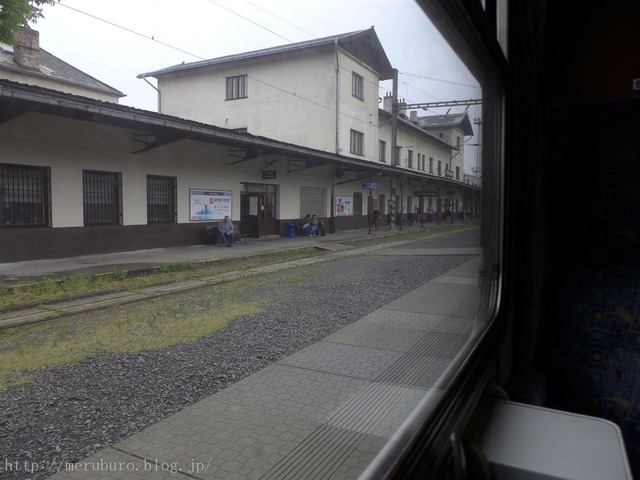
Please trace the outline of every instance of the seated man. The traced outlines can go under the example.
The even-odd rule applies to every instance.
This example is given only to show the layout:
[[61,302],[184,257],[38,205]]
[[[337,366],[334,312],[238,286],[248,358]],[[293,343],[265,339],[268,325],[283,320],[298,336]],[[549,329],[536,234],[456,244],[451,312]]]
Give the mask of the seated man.
[[232,247],[235,240],[234,227],[233,223],[231,221],[229,216],[225,216],[223,221],[218,224],[219,235],[222,239],[227,247]]

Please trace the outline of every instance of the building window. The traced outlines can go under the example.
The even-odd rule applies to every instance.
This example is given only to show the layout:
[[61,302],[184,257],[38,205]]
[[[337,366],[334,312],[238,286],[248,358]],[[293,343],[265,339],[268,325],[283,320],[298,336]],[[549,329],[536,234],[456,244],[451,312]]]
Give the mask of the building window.
[[456,166],[456,171],[455,176],[456,180],[460,180],[460,167]]
[[177,181],[176,177],[170,177],[147,175],[147,223],[175,223],[177,220]]
[[429,173],[433,174],[434,172],[434,168],[433,170],[434,164],[434,159],[431,157],[429,157]]
[[386,142],[384,141],[379,141],[379,158],[380,162],[382,162],[386,163]]
[[364,134],[355,130],[351,130],[350,139],[350,153],[358,155],[364,155],[363,148],[363,144],[364,144],[363,140]]
[[227,77],[226,80],[226,100],[231,100],[236,99],[247,98],[247,75],[239,75],[241,76]]
[[408,168],[414,169],[413,168],[413,152],[412,150],[408,150],[408,160],[407,158]]
[[352,95],[360,100],[364,100],[364,81],[363,77],[353,72],[352,77]]
[[50,226],[50,168],[24,166],[20,165],[0,164],[0,227],[15,226]]
[[117,225],[121,224],[122,187],[121,182],[121,174],[113,172],[89,171],[83,171],[83,196],[84,218],[84,225]]
[[441,176],[442,175],[441,164],[443,162],[439,161],[438,160],[437,168],[437,172],[438,176]]

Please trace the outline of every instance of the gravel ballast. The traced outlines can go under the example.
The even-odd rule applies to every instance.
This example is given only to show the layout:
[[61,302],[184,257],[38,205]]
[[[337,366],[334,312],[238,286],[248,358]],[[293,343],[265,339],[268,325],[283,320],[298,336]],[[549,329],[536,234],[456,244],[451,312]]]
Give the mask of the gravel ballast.
[[[243,282],[233,294],[244,300],[266,302],[263,313],[238,318],[219,331],[200,339],[156,350],[130,354],[101,354],[81,363],[37,370],[34,382],[0,391],[0,478],[39,479],[51,475],[61,463],[79,461],[97,451],[109,446],[266,366],[319,340],[472,258],[467,255],[425,256],[391,256],[361,255],[269,275],[268,281]],[[477,229],[421,242],[426,248],[477,246]],[[196,300],[216,296],[216,286],[183,294]]]

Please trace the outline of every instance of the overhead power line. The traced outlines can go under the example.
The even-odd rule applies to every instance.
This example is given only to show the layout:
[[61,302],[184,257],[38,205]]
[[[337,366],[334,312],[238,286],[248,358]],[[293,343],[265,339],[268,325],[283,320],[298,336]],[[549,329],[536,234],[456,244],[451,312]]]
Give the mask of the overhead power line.
[[145,35],[141,33],[123,26],[107,20],[88,13],[69,6],[65,4],[61,3],[56,4],[71,10],[107,24],[114,27],[155,42],[172,49],[186,54],[194,57],[200,60],[204,60],[204,58],[192,53],[182,49],[161,41],[157,40],[152,36]]
[[[185,54],[200,60],[207,60],[196,54],[157,39],[153,35],[149,36],[124,26],[59,2],[58,4],[68,9],[129,33],[154,42],[166,47]],[[225,6],[220,4],[214,0],[207,0],[212,4],[244,20],[249,22],[290,43],[293,43],[289,39]],[[331,111],[335,111],[335,109],[317,102],[295,93],[286,90],[254,77],[247,76],[252,80],[279,91]],[[245,2],[262,11],[282,21],[315,38],[319,38],[314,35],[296,26],[258,6],[247,0]],[[363,123],[369,123],[369,120],[364,120],[348,115],[343,112],[339,112],[341,115]],[[328,63],[335,66],[335,63],[327,59],[323,59]],[[417,88],[403,81],[408,86],[419,91]],[[233,71],[225,66],[220,66],[231,72]],[[383,86],[377,85],[379,89],[386,90]],[[412,74],[404,74],[410,76],[420,76]],[[341,65],[339,69],[345,69]],[[420,92],[430,96],[425,92]],[[368,79],[364,80],[371,83]]]
[[480,85],[475,85],[458,82],[422,75],[405,72],[399,72],[399,74],[416,78],[419,78],[434,81],[455,85],[468,87],[473,88],[481,89]]
[[253,7],[260,10],[269,15],[306,34],[312,37],[317,39],[317,36],[301,28],[276,15],[248,0],[243,0],[247,3]]

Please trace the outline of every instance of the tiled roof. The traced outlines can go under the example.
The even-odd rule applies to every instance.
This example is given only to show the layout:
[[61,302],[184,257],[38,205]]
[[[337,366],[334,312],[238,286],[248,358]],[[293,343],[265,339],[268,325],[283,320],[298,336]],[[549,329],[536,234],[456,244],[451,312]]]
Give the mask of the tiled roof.
[[368,29],[357,31],[316,39],[253,51],[236,54],[184,64],[177,65],[146,73],[139,74],[137,78],[152,77],[157,77],[165,74],[211,66],[272,55],[331,45],[336,43],[378,71],[382,80],[391,79],[392,67],[372,26]]
[[17,73],[22,73],[29,76],[38,77],[71,85],[118,97],[125,97],[124,93],[100,81],[76,68],[41,48],[39,49],[40,69],[36,70],[22,67],[14,61],[13,48],[7,45],[0,44],[0,70],[7,70]]
[[441,115],[437,115],[418,117],[417,124],[422,128],[427,130],[431,129],[456,127],[463,131],[467,135],[473,135],[473,131],[467,112],[450,114]]

